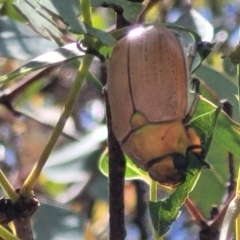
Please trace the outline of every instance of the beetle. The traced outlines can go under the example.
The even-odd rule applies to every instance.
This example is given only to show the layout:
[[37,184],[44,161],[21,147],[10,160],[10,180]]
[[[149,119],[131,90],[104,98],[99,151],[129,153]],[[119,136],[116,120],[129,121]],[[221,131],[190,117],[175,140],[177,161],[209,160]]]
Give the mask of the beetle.
[[[108,68],[107,89],[112,120],[112,129],[115,136],[124,152],[128,155],[137,166],[147,171],[151,177],[153,179],[164,185],[176,186],[184,182],[188,165],[188,152],[193,150],[199,157],[203,152],[200,139],[194,130],[187,125],[193,113],[198,101],[199,94],[190,77],[191,62],[194,54],[186,53],[178,37],[170,30],[164,27],[158,26],[151,26],[149,27],[138,27],[117,42],[113,49]],[[202,164],[208,166],[205,162]]]

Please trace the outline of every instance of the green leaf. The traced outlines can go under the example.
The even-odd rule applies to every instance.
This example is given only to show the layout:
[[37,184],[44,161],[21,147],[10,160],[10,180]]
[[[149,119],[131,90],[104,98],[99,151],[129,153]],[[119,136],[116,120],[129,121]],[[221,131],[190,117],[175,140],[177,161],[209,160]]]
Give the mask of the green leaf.
[[164,235],[169,229],[171,225],[176,219],[179,216],[180,212],[179,212],[181,207],[184,203],[185,199],[194,186],[199,177],[200,171],[200,166],[196,157],[191,154],[189,171],[186,176],[186,180],[183,184],[176,188],[172,194],[167,198],[163,200],[156,202],[149,202],[149,209],[150,215],[154,229],[157,235],[160,236]]
[[[137,179],[142,180],[149,184],[150,185],[151,180],[147,172],[137,167],[126,154],[125,156],[126,162],[126,166],[125,179],[129,180],[133,179]],[[99,167],[101,172],[106,176],[108,176],[108,151],[105,151],[102,155],[99,162]]]
[[37,3],[43,8],[41,9],[46,9],[52,13],[57,16],[62,20],[69,26],[69,30],[75,33],[82,34],[89,34],[95,37],[101,41],[103,43],[107,45],[113,45],[115,42],[115,40],[110,34],[95,28],[87,25],[83,22],[77,17],[81,14],[79,1],[77,0],[68,0],[67,4],[67,8],[66,6],[66,2],[64,1],[54,0],[48,1],[50,0],[41,0]]
[[24,65],[20,68],[8,74],[4,75],[0,77],[0,84],[4,82],[9,81],[13,79],[18,77],[22,77],[34,71],[52,66],[59,64],[63,62],[68,61],[74,58],[81,57],[85,56],[85,52],[81,52],[77,47],[76,43],[71,43],[55,50],[44,54],[39,56],[38,57],[33,59],[29,62]]
[[64,1],[54,0],[48,1],[50,0],[42,0],[38,2],[42,7],[47,9],[51,12],[56,15],[61,19],[67,24],[69,25],[69,30],[75,33],[82,34],[89,34],[95,37],[100,40],[103,44],[108,45],[112,45],[115,43],[115,39],[110,34],[93,27],[90,27],[80,20],[78,16],[81,14],[79,0],[69,0],[66,8],[66,2]]
[[27,1],[13,1],[12,5],[13,4],[29,22],[36,31],[43,36],[50,39],[53,38],[61,39],[62,34],[58,29],[56,22],[54,22],[52,17],[47,10],[43,8],[39,5],[38,1],[33,0],[29,0]]
[[1,15],[3,16],[5,15],[11,18],[12,19],[22,22],[26,22],[26,20],[16,9],[12,4],[12,1],[5,1],[5,2],[1,8]]
[[233,118],[239,120],[239,114],[238,101],[236,96],[238,95],[237,85],[237,81],[233,78],[224,73],[219,72],[204,64],[199,67],[195,73],[198,77],[204,81],[208,87],[209,87],[214,91],[215,91],[220,99],[228,99],[231,103],[233,106]]
[[203,146],[206,153],[209,151],[213,136],[214,131],[217,127],[217,125],[216,124],[220,113],[221,107],[221,105],[218,107],[214,105],[206,99],[202,98],[201,98],[199,102],[192,120],[189,123],[195,130],[200,138]]
[[[213,204],[221,204],[221,200],[226,190],[226,183],[229,177],[228,152],[232,152],[235,156],[234,165],[237,170],[239,163],[239,146],[240,132],[239,123],[235,122],[224,113],[220,112],[214,133],[211,146],[207,156],[207,160],[212,166],[210,170],[204,170],[194,190],[191,194],[191,197],[197,206],[207,218],[209,215],[209,210]],[[220,98],[228,99],[233,106],[233,118],[239,120],[239,113],[237,96],[238,92],[237,87],[237,81],[233,78],[224,73],[219,72],[203,64],[196,73],[198,77],[204,80],[207,85],[218,94]],[[202,201],[202,195],[201,197],[203,191],[212,192]],[[217,107],[208,103],[209,110],[203,109],[206,112]],[[196,112],[196,114],[201,114],[201,112]]]
[[10,19],[6,17],[1,17],[0,20],[1,29],[0,42],[0,54],[2,57],[16,59],[26,61],[31,59],[37,56],[52,50],[57,49],[58,45],[52,41],[46,39],[41,36],[34,31],[27,25]]
[[[115,40],[110,34],[95,28],[89,26],[80,20],[79,21],[80,9],[79,1],[75,0],[69,0],[66,6],[66,1],[59,1],[53,0],[49,1],[45,0],[41,0],[37,1],[33,0],[29,0],[27,1],[15,1],[12,3],[30,23],[33,28],[40,34],[45,38],[62,40],[62,35],[57,24],[57,21],[53,20],[57,17],[67,25],[69,30],[75,33],[82,34],[89,34],[97,38],[103,43],[107,45],[114,45]],[[55,18],[52,17],[55,16]]]
[[92,0],[91,2],[93,7],[97,7],[102,6],[106,7],[119,8],[119,7],[123,9],[123,15],[126,20],[130,22],[134,22],[137,20],[138,16],[142,10],[143,9],[143,5],[137,2],[132,2],[124,0]]
[[235,48],[228,56],[233,64],[236,65],[240,63],[240,44],[238,44]]
[[35,239],[38,240],[46,239],[50,240],[59,239],[83,239],[83,227],[84,219],[78,214],[73,212],[66,208],[64,208],[59,204],[47,203],[43,200],[41,200],[41,205],[37,212],[34,214],[33,219],[34,225],[33,223],[33,228],[35,235]]
[[[64,184],[69,187],[69,185],[74,185],[75,192],[72,192],[72,194],[67,194],[64,198],[65,202],[69,201],[80,193],[84,188],[85,194],[96,199],[105,199],[106,201],[107,195],[107,180],[100,172],[98,168],[98,161],[103,150],[103,147],[106,143],[107,135],[107,131],[106,126],[100,126],[84,136],[80,140],[54,151],[51,155],[46,165],[43,170],[43,175],[45,179],[56,184]],[[87,189],[85,189],[87,183]]]
[[[149,202],[149,209],[152,222],[155,230],[158,236],[164,235],[169,229],[171,225],[176,219],[178,217],[181,206],[184,204],[185,199],[193,189],[199,177],[201,168],[201,164],[196,156],[192,152],[189,156],[189,167],[186,173],[186,181],[181,185],[177,187],[169,197],[163,200],[156,202]],[[220,106],[218,108],[205,99],[201,98],[197,106],[197,110],[190,124],[196,131],[201,138],[203,147],[207,155],[211,144],[214,131],[216,127],[216,123],[220,113]]]
[[208,42],[212,41],[214,33],[214,29],[211,23],[201,15],[195,10],[191,8],[192,9],[187,10],[175,23],[176,24],[184,26],[192,30],[197,32],[201,37],[203,41],[208,41]]
[[87,166],[87,163],[92,156],[95,152],[102,149],[102,145],[105,140],[106,142],[107,136],[107,131],[106,126],[100,126],[89,133],[83,137],[78,141],[71,144],[54,152],[50,157],[44,168],[43,172],[47,177],[48,179],[57,183],[67,183],[76,182],[82,179],[81,173],[85,171],[92,171],[91,166]]
[[[191,123],[191,124],[197,132],[201,138],[205,148],[207,142],[212,138],[212,140],[217,142],[219,149],[223,149],[234,154],[234,155],[239,156],[240,154],[240,147],[239,149],[240,141],[240,124],[233,120],[222,111],[218,111],[221,109],[215,105],[214,105],[207,100],[202,97],[197,107],[196,112]],[[213,136],[211,137],[211,132],[213,129],[214,126]],[[216,155],[215,159],[220,158]],[[216,120],[216,125],[214,125]]]
[[73,28],[78,25],[78,17],[81,13],[80,8],[80,4],[79,0],[69,0],[66,2],[67,1],[51,0],[38,0],[37,2],[43,9],[47,9],[50,12],[57,16],[64,21],[64,23],[69,25],[69,27]]
[[[211,146],[208,153],[206,161],[211,164],[211,169],[202,171],[201,176],[196,186],[190,196],[194,201],[196,205],[201,211],[205,217],[209,217],[209,210],[213,204],[221,204],[221,200],[226,191],[226,183],[229,177],[228,152],[230,152],[235,156],[234,161],[234,166],[237,170],[240,163],[239,155],[240,153],[240,124],[234,121],[221,111],[219,114],[212,139]],[[213,111],[217,107],[209,103],[205,105],[205,111]],[[204,191],[209,192],[203,202],[202,198],[202,194]],[[196,130],[201,128],[201,124],[196,121],[194,127],[196,127]]]
[[69,29],[73,32],[77,34],[88,34],[92,36],[97,38],[98,39],[104,44],[109,46],[113,45],[116,41],[111,34],[100,30],[96,28],[91,27],[79,20],[78,19],[77,25],[73,27],[73,26]]

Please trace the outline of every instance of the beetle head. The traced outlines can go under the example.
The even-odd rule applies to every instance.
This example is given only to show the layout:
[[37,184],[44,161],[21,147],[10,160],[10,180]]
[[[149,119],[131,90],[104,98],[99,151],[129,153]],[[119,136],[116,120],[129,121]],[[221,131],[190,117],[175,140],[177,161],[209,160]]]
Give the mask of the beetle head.
[[148,124],[132,132],[122,145],[122,147],[126,154],[140,167],[148,171],[151,177],[155,180],[162,184],[166,185],[175,186],[181,183],[185,180],[185,173],[188,166],[188,162],[185,156],[186,151],[188,146],[188,138],[186,134],[185,128],[180,120],[176,120],[170,122],[164,123],[152,124]]
[[[156,159],[152,159],[152,160],[148,162],[147,167],[149,170],[149,174],[151,178],[163,184],[167,185],[176,186],[185,181],[186,175],[185,173],[189,163],[186,155],[179,153],[173,153],[171,154],[165,155]],[[165,174],[157,174],[161,171],[161,172]]]

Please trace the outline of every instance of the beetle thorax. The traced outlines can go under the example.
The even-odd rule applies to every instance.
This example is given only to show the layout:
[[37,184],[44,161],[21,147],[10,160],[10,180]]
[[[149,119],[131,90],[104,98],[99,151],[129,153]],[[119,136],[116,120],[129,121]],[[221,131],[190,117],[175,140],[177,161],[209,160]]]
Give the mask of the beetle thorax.
[[185,154],[188,146],[188,140],[184,126],[180,120],[170,121],[172,122],[153,124],[151,123],[147,124],[131,133],[127,139],[122,143],[122,148],[130,157],[136,161],[136,164],[144,168],[146,163],[153,159],[166,155],[174,153],[180,153]]

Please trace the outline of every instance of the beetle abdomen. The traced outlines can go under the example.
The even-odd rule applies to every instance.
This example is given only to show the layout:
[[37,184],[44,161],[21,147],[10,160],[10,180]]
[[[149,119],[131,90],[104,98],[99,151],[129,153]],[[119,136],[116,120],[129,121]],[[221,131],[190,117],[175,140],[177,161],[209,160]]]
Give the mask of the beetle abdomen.
[[134,35],[134,30],[128,35],[119,41],[114,48],[109,66],[108,84],[108,92],[112,118],[113,130],[120,144],[124,139],[133,129],[130,121],[131,117],[134,113],[139,113],[143,115],[148,123],[159,123],[184,118],[187,104],[187,75],[185,59],[181,44],[176,36],[169,30],[162,27],[153,27],[143,28],[141,33]]

